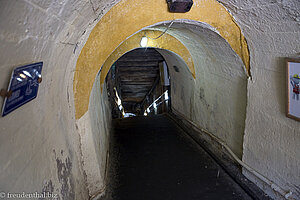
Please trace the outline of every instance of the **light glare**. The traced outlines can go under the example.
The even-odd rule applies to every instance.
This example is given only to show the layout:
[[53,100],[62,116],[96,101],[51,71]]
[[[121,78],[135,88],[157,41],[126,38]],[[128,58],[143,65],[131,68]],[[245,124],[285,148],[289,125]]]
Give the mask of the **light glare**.
[[141,42],[140,43],[141,47],[146,47],[147,45],[148,40],[147,37],[142,37]]
[[22,72],[29,77],[31,77],[32,78],[31,74],[29,72],[25,71]]
[[19,76],[24,79],[26,78],[26,75],[25,75],[21,73],[20,72]]
[[118,97],[117,103],[119,107],[121,105],[121,101]]
[[168,92],[165,92],[165,100],[168,100]]

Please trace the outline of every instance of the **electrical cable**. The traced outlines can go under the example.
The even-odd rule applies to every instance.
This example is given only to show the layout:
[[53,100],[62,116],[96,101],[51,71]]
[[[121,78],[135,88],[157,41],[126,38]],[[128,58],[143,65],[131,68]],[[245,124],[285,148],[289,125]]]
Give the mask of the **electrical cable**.
[[157,37],[156,38],[152,38],[146,35],[148,34],[145,32],[145,37],[149,38],[147,39],[155,40],[159,38],[164,35],[167,31],[172,25],[174,22],[174,20],[172,20],[170,24],[165,30],[164,32],[163,30],[163,33]]

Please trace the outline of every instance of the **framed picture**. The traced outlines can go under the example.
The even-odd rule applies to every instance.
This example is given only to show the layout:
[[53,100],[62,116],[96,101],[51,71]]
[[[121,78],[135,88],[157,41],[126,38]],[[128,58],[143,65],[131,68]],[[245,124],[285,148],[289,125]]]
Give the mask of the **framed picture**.
[[300,59],[292,59],[288,58],[290,59],[286,59],[287,67],[287,112],[287,116],[296,120],[300,121],[300,96],[299,92],[300,82]]

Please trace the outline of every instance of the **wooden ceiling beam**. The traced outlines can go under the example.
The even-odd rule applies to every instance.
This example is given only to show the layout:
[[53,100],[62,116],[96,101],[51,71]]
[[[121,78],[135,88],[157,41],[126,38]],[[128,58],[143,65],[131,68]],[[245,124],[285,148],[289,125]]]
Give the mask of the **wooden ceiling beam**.
[[126,97],[122,98],[122,104],[129,103],[136,103],[134,104],[139,103],[143,100],[143,97]]
[[123,78],[124,76],[124,78],[127,77],[133,77],[131,78],[135,77],[148,78],[150,78],[157,77],[158,73],[154,73],[148,72],[150,73],[120,73],[120,74],[119,76]]
[[146,81],[154,81],[156,77],[118,77],[121,79],[118,79],[122,82],[127,81],[138,81],[136,82],[143,81],[141,82]]
[[128,57],[120,58],[119,62],[120,61],[131,62],[147,62],[152,61],[150,62],[157,61],[161,61],[165,60],[161,57],[152,57],[144,56],[140,56],[138,57]]
[[[128,85],[124,84],[126,85],[121,85],[121,89],[138,89],[145,88],[145,86],[141,85]],[[149,90],[151,87],[150,85],[150,87]]]
[[147,61],[149,62],[141,61],[134,61],[136,62],[128,61],[117,61],[119,67],[125,67],[123,66],[127,67],[126,66],[134,67],[145,66],[143,67],[150,66],[148,67],[158,66],[158,61]]
[[153,81],[121,81],[121,85],[151,85],[152,86],[153,85]]
[[158,67],[154,66],[155,67],[151,66],[141,66],[135,67],[129,66],[125,66],[123,67],[119,67],[119,71],[121,72],[134,71],[134,72],[136,71],[140,72],[155,71],[157,72],[159,69]]
[[156,56],[161,57],[161,55],[159,53],[155,52],[131,52],[133,53],[126,54],[121,57],[125,57],[140,56]]

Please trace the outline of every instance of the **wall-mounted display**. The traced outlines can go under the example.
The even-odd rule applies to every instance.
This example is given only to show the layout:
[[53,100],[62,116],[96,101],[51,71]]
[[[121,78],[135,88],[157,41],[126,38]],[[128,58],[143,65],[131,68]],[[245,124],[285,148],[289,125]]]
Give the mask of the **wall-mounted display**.
[[2,112],[2,116],[4,116],[21,106],[30,101],[36,98],[38,90],[39,84],[41,81],[41,74],[43,63],[44,62],[37,62],[39,63],[35,63],[15,68],[12,73],[9,85],[8,90],[11,95],[5,97]]
[[299,92],[300,82],[300,59],[287,59],[287,116],[296,120],[300,121],[300,96]]

